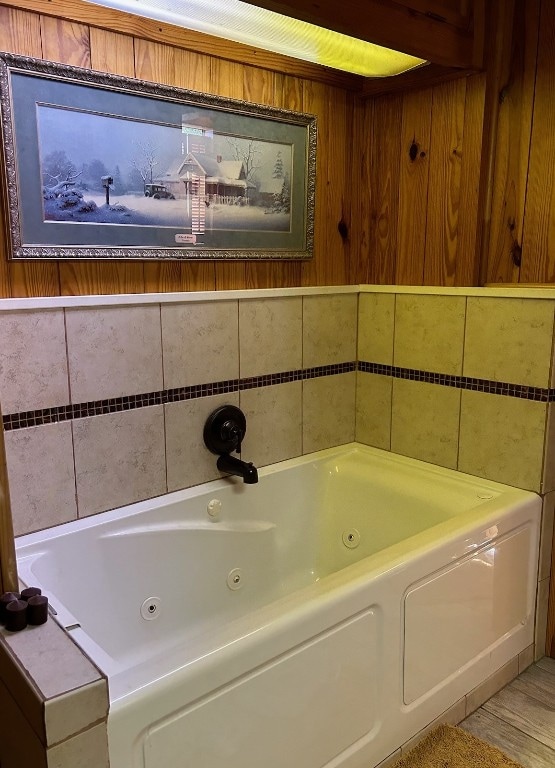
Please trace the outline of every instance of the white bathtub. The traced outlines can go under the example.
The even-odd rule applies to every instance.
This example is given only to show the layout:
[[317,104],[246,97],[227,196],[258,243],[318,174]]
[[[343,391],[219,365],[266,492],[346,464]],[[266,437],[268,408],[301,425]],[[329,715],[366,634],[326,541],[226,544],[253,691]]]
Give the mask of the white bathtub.
[[534,494],[352,443],[262,469],[258,486],[225,479],[20,538],[17,543],[20,577],[26,583],[41,586],[75,640],[108,676],[111,702],[108,724],[111,768],[371,768],[533,641],[540,499]]

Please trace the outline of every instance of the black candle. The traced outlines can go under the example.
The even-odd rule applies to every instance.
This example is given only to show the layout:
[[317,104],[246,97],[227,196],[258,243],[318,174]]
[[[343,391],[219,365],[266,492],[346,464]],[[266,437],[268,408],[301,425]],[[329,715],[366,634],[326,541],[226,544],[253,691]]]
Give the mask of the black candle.
[[29,587],[22,590],[21,595],[21,599],[27,601],[32,597],[42,594],[41,589],[37,587]]
[[16,632],[22,630],[27,626],[27,602],[20,600],[14,600],[6,605],[6,615],[5,626],[7,631]]
[[48,597],[41,595],[36,595],[29,598],[27,606],[27,620],[29,625],[40,625],[46,623],[48,616]]
[[20,598],[20,594],[13,592],[6,592],[0,596],[0,624],[4,624],[6,620],[6,606],[11,602]]

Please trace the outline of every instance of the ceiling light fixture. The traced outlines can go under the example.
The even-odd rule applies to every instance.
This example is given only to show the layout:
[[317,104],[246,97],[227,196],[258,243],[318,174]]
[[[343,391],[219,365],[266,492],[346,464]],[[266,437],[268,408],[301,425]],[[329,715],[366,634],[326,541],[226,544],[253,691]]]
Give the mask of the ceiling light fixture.
[[371,43],[367,42],[236,0],[87,0],[95,4],[127,12],[288,56],[367,77],[381,77],[394,75],[425,64],[424,60]]

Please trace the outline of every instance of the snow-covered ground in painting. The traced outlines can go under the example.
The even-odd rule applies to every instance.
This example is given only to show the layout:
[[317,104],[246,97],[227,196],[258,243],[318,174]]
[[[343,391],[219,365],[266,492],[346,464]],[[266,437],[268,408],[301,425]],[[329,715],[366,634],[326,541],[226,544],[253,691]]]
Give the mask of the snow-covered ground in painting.
[[[84,201],[93,200],[98,207],[93,211],[78,211],[76,207],[60,209],[56,200],[44,200],[45,220],[90,223],[101,223],[176,227],[190,230],[191,224],[190,213],[187,212],[187,201],[183,199],[155,199],[136,194],[117,195],[112,193],[110,197],[110,206],[106,206],[104,195],[84,193]],[[290,215],[286,213],[267,213],[263,207],[253,206],[218,205],[205,207],[205,231],[213,230],[290,231]]]

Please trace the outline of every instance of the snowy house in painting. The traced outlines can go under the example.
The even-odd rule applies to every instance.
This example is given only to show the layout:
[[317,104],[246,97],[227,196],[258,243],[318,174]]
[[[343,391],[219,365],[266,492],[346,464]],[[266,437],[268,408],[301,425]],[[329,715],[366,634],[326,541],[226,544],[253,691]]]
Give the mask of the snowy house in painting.
[[207,203],[248,203],[248,191],[255,186],[247,181],[244,163],[239,160],[224,160],[220,157],[194,153],[190,153],[171,164],[166,173],[157,178],[156,182],[165,186],[177,199],[192,196],[202,195]]

